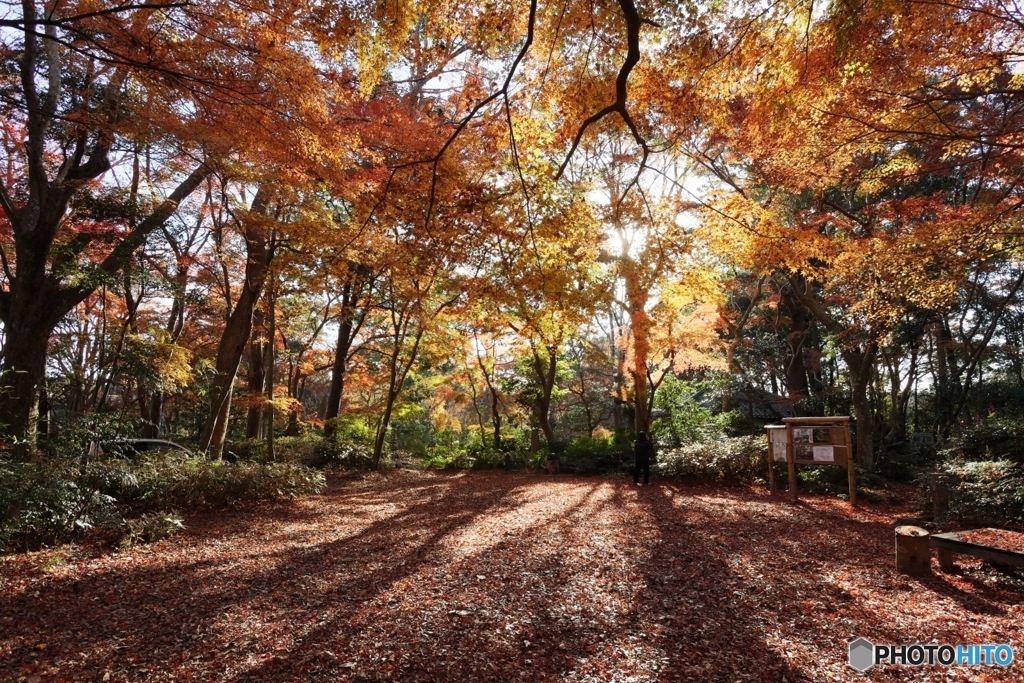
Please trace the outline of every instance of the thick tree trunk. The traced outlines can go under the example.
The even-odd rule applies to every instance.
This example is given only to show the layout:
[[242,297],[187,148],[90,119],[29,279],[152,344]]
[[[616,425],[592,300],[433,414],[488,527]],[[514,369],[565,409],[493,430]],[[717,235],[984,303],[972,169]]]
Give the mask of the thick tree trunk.
[[265,314],[258,306],[253,312],[253,330],[258,332],[253,334],[249,346],[249,357],[248,400],[249,404],[247,418],[246,439],[262,439],[264,435],[263,430],[264,417],[263,400],[267,390],[266,383],[266,358],[268,350],[265,337],[261,334],[265,321]]
[[[215,366],[216,374],[210,393],[210,410],[199,439],[198,450],[208,453],[210,458],[220,460],[222,453],[232,391],[240,361],[251,335],[253,311],[261,293],[274,250],[259,219],[248,221],[244,227],[248,256],[245,271],[245,279],[238,298],[228,319],[220,342]],[[262,186],[254,199],[251,212],[261,215],[266,213],[268,200]]]
[[650,336],[651,322],[646,310],[649,292],[640,286],[638,266],[632,259],[625,257],[623,261],[622,273],[624,280],[632,340],[632,358],[628,371],[633,384],[634,428],[637,432],[648,432],[649,426],[647,361],[650,353]]
[[842,352],[849,371],[854,418],[856,422],[857,460],[868,471],[874,471],[874,417],[867,393],[878,345],[869,342],[863,350],[849,350]]
[[33,437],[38,413],[38,389],[44,377],[47,343],[54,326],[48,325],[25,329],[29,326],[9,326],[5,327],[6,339],[4,350],[2,385],[0,389],[0,428],[9,436],[17,438],[21,443]]
[[787,337],[787,344],[790,354],[786,368],[786,385],[788,397],[794,406],[794,414],[798,416],[807,414],[803,404],[805,400],[809,395],[808,375],[804,357],[804,351],[808,336],[808,325],[804,307],[793,293],[791,289],[787,288],[782,292],[781,301],[790,313],[790,331]]
[[550,411],[551,397],[555,383],[557,360],[557,348],[545,348],[547,359],[542,356],[535,347],[533,354],[533,363],[534,369],[541,386],[541,392],[537,399],[537,416],[540,428],[544,435],[549,452],[554,449],[556,443],[554,431],[550,421]]
[[327,407],[324,415],[325,423],[325,434],[329,437],[333,432],[336,426],[329,421],[337,417],[341,412],[343,405],[345,376],[347,364],[356,332],[360,326],[356,318],[356,306],[363,287],[362,282],[350,279],[342,286],[341,316],[332,367],[331,384],[327,401]]
[[69,302],[68,297],[50,281],[46,274],[48,249],[53,237],[43,236],[41,248],[27,239],[16,244],[17,262],[17,274],[10,285],[10,290],[0,300],[0,315],[4,322],[5,339],[0,380],[0,433],[20,442],[19,452],[23,452],[35,431],[38,407],[38,388],[44,377],[48,342],[52,331],[65,314],[73,308],[77,301]]
[[219,440],[214,437],[218,434],[226,434],[226,426],[219,423],[227,418],[229,411],[226,404],[230,403],[231,395],[240,360],[243,354],[251,333],[251,320],[252,310],[259,293],[251,290],[247,284],[243,290],[227,322],[220,342],[215,366],[216,372],[214,383],[210,391],[210,410],[199,440],[200,451],[207,452],[212,459],[220,460],[223,446],[223,435]]

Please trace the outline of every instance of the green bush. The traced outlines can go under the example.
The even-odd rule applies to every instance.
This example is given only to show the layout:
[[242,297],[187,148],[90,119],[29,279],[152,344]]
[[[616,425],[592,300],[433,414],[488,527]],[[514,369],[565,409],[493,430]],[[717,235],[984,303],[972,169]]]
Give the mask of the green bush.
[[936,461],[936,453],[934,447],[930,444],[916,444],[904,442],[878,453],[875,465],[875,472],[886,480],[905,482],[913,481],[918,471],[924,466],[934,465]]
[[941,453],[946,458],[957,458],[967,460],[1010,460],[1024,466],[1024,420],[1005,418],[983,420],[967,428],[957,435]]
[[142,502],[148,509],[191,508],[206,505],[222,505],[254,500],[288,498],[319,492],[325,487],[324,475],[317,470],[289,463],[236,463],[218,462],[167,453],[162,453],[155,457],[142,459],[131,467],[138,483],[138,496],[133,502]]
[[336,433],[330,437],[319,439],[310,453],[310,458],[304,461],[307,465],[315,467],[348,470],[363,470],[372,467],[373,449],[372,440],[368,441],[353,438],[346,434]]
[[1006,460],[991,461],[951,461],[944,464],[941,469],[949,481],[949,515],[955,519],[983,524],[1024,524],[1024,469],[1019,464]]
[[[810,494],[839,494],[848,495],[849,484],[848,479],[848,471],[845,466],[829,465],[819,465],[801,467],[797,468],[797,477],[799,488]],[[780,479],[788,487],[788,473],[784,462]]]
[[559,464],[561,471],[581,474],[608,473],[622,470],[632,466],[633,458],[632,444],[625,442],[617,442],[614,438],[606,439],[597,439],[584,437],[569,442],[562,451]]
[[342,415],[331,419],[325,423],[325,433],[329,433],[336,438],[364,443],[372,443],[376,432],[363,417],[354,415]]
[[[476,467],[479,461],[477,457],[466,448],[457,446],[430,445],[425,447],[425,454],[421,456],[422,466],[427,469],[466,469]],[[484,467],[492,464],[489,460],[479,464]]]
[[115,505],[115,499],[80,479],[76,462],[66,459],[53,459],[41,462],[16,463],[0,460],[0,553],[20,547],[36,547],[58,542],[95,526],[118,526],[121,518]]
[[715,414],[699,401],[698,396],[710,400],[720,389],[720,379],[713,379],[703,382],[690,382],[681,380],[669,374],[656,394],[655,407],[666,412],[666,416],[655,421],[651,429],[654,440],[674,448],[686,447],[690,444],[708,443],[725,437],[739,415],[734,411]]
[[142,425],[140,421],[124,415],[122,411],[114,412],[88,412],[71,417],[61,422],[55,434],[47,443],[46,453],[57,458],[66,457],[70,458],[82,456],[87,453],[90,442],[109,443],[132,437],[141,433]]
[[177,452],[145,452],[134,462],[116,459],[94,460],[82,465],[77,459],[51,457],[40,462],[16,463],[0,459],[0,551],[59,543],[93,527],[124,531],[136,541],[156,536],[157,517],[147,517],[136,530],[124,518],[140,512],[168,516],[162,511],[174,508],[187,509],[205,505],[223,505],[255,500],[289,498],[321,491],[325,485],[323,472],[287,462],[270,464],[213,462]]
[[748,483],[765,476],[765,465],[767,454],[767,441],[764,435],[727,438],[690,444],[679,448],[659,450],[652,469],[663,476],[693,478]]
[[372,464],[373,442],[353,439],[348,433],[336,432],[328,437],[312,435],[289,437],[278,437],[275,441],[275,460],[269,460],[266,440],[250,440],[233,442],[225,447],[226,459],[232,462],[245,462],[265,464],[278,463],[294,464],[323,469],[359,470],[368,468]]

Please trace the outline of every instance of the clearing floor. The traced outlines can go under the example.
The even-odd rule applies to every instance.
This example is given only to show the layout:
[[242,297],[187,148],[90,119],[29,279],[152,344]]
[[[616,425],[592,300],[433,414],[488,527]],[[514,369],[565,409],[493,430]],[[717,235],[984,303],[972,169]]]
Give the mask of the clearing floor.
[[446,473],[398,471],[387,474],[333,479],[326,493],[292,502],[187,515],[187,530],[172,539],[120,553],[86,544],[0,558],[0,681],[225,681],[1024,681],[1024,663],[999,667],[877,666],[860,675],[846,665],[848,641],[863,636],[876,643],[1008,643],[1024,658],[1024,579],[960,557],[960,573],[919,579],[901,576],[894,569],[894,522],[909,506],[863,503],[855,509],[837,498],[806,496],[795,506],[758,488],[676,484],[662,481],[640,488],[625,479],[483,472]]

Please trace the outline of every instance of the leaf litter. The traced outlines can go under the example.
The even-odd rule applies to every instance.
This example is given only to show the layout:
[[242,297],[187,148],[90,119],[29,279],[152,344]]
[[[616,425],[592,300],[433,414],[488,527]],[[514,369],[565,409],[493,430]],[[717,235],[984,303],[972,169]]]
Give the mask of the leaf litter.
[[0,679],[26,682],[86,680],[121,681],[843,681],[981,681],[1024,680],[1018,662],[1009,669],[879,666],[860,676],[846,665],[847,642],[861,636],[880,643],[1010,643],[1022,657],[1024,579],[958,556],[962,571],[917,580],[894,571],[893,525],[907,506],[866,504],[854,510],[838,499],[808,496],[795,506],[756,488],[660,483],[636,489],[627,480],[482,472],[442,473],[399,471],[385,475],[335,478],[324,495],[237,510],[202,511],[186,517],[187,531],[170,540],[120,553],[84,545],[0,558]]

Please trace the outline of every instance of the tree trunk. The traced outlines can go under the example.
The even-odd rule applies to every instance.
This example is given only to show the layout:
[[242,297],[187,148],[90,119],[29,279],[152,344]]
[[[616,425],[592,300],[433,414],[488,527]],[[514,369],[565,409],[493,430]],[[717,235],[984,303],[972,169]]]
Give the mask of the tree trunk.
[[[0,429],[9,436],[16,438],[22,444],[33,437],[38,414],[38,388],[44,377],[47,345],[53,326],[44,324],[35,327],[6,325],[5,329],[6,339],[4,350],[2,384],[0,388]],[[18,450],[24,456],[24,447]]]
[[621,271],[625,282],[626,300],[630,324],[630,331],[632,338],[632,361],[629,366],[628,371],[633,384],[634,428],[637,432],[645,432],[649,430],[648,390],[647,363],[650,352],[650,336],[651,322],[646,310],[649,292],[642,287],[639,281],[638,265],[631,259],[625,256]]
[[359,326],[355,319],[355,309],[362,287],[361,283],[348,279],[342,287],[341,315],[332,368],[331,382],[325,415],[325,435],[331,436],[335,429],[335,424],[328,421],[339,416],[342,409],[346,368],[354,337]]
[[248,401],[249,405],[247,415],[246,438],[254,440],[263,438],[264,408],[264,396],[267,392],[266,381],[266,358],[268,351],[266,340],[263,334],[266,314],[258,306],[253,312],[253,328],[256,333],[251,335],[251,340],[249,346],[249,356]]
[[389,384],[384,413],[382,414],[375,437],[374,450],[372,461],[372,468],[377,469],[382,455],[388,427],[395,403],[410,369],[415,362],[418,352],[418,348],[424,332],[422,327],[418,329],[406,363],[399,370],[401,349],[404,344],[410,320],[406,317],[402,316],[399,321],[389,368]]
[[[500,401],[500,396],[492,381],[491,371],[488,371],[486,364],[480,354],[480,345],[475,333],[474,338],[478,363],[488,388],[490,395],[490,399],[491,419],[493,427],[493,434],[494,450],[497,452],[501,450],[501,416],[499,411]],[[485,355],[489,357],[490,353],[488,350]]]
[[499,410],[499,395],[492,386],[490,389],[491,397],[491,416],[493,428],[493,438],[495,451],[500,451],[502,447],[501,434],[501,416]]
[[274,398],[275,339],[276,331],[276,294],[274,276],[271,274],[267,293],[268,341],[267,386],[267,423],[266,427],[267,449],[267,456],[271,462],[276,462],[274,423],[275,419]]
[[874,471],[874,419],[867,393],[878,345],[872,342],[867,344],[863,350],[845,350],[842,354],[848,368],[856,427],[857,449],[857,460],[867,471]]
[[556,376],[557,348],[546,347],[547,358],[543,358],[535,347],[533,352],[534,368],[541,386],[541,392],[537,399],[537,415],[540,428],[544,435],[549,452],[555,448],[555,435],[550,420],[550,408],[551,398]]
[[790,313],[790,331],[787,337],[787,344],[790,354],[786,368],[786,385],[788,397],[793,404],[794,414],[798,416],[805,415],[807,411],[802,405],[809,394],[806,365],[804,359],[804,349],[808,336],[808,325],[804,308],[790,288],[786,288],[782,291],[781,301]]
[[[199,439],[199,450],[208,453],[211,458],[217,460],[221,458],[227,427],[227,419],[233,386],[241,358],[251,335],[253,311],[260,295],[274,251],[259,220],[249,220],[244,227],[248,258],[245,269],[245,279],[237,301],[228,319],[220,342],[215,366],[216,374],[210,393],[210,410]],[[260,215],[266,214],[268,200],[262,185],[254,198],[251,212]]]
[[43,380],[40,385],[39,392],[38,424],[37,433],[37,447],[42,449],[47,446],[50,432],[50,403],[45,374]]

